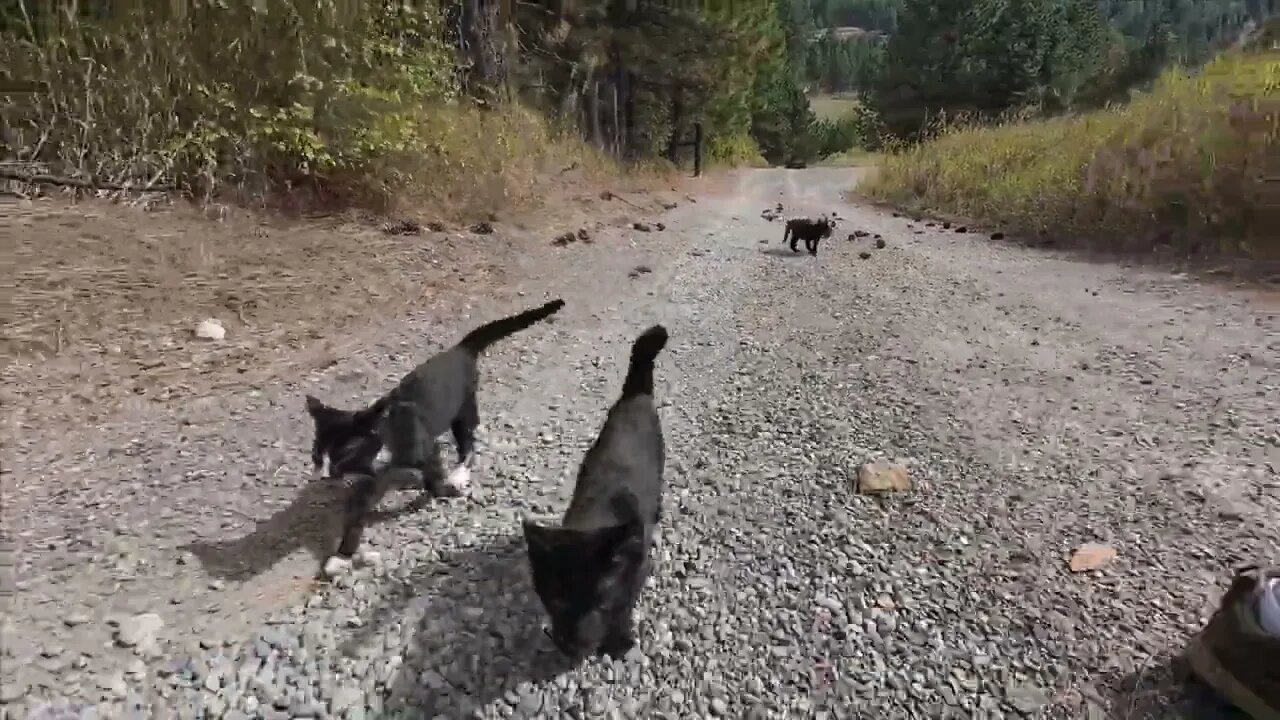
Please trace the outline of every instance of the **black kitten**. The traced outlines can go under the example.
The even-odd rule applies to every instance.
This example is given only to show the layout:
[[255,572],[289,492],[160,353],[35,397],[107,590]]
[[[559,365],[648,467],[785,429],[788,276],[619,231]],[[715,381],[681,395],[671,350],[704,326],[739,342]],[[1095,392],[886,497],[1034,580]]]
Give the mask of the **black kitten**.
[[789,243],[790,249],[794,252],[798,252],[797,242],[803,238],[808,254],[816,256],[819,242],[831,236],[836,224],[836,220],[823,217],[817,221],[807,218],[793,218],[786,222],[783,241]]
[[651,569],[649,550],[660,512],[665,456],[664,438],[653,398],[653,371],[655,358],[668,341],[668,332],[659,324],[645,331],[634,343],[620,398],[614,403],[596,440],[582,460],[571,503],[559,527],[548,527],[526,520],[522,522],[535,589],[551,619],[550,637],[560,650],[574,659],[601,652],[620,657],[635,645],[632,612]]
[[[306,404],[316,426],[312,454],[314,474],[319,475],[327,458],[331,477],[358,476],[347,504],[343,537],[337,555],[349,559],[358,546],[365,516],[392,486],[404,483],[405,473],[391,470],[408,470],[410,478],[420,472],[423,489],[437,496],[458,496],[467,492],[479,418],[477,402],[478,358],[490,345],[553,315],[564,306],[563,300],[557,299],[542,306],[486,324],[472,331],[453,347],[430,358],[408,373],[392,391],[366,409],[353,411],[331,408],[308,394]],[[444,479],[435,440],[447,431],[451,431],[458,449],[458,464]]]

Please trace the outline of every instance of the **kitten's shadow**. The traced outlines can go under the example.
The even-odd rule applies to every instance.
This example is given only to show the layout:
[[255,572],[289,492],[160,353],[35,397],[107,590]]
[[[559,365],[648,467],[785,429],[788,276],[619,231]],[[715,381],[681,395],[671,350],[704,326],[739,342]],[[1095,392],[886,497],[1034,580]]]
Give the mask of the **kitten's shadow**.
[[1111,707],[1109,718],[1116,720],[1243,720],[1248,720],[1248,715],[1231,705],[1209,687],[1190,674],[1188,665],[1180,656],[1166,656],[1150,666],[1111,681],[1108,685]]
[[[440,562],[416,569],[407,579],[381,588],[381,601],[365,616],[363,626],[343,643],[342,652],[350,656],[381,650],[379,632],[390,623],[412,624],[401,631],[410,639],[403,651],[405,659],[386,689],[383,713],[392,717],[468,717],[516,689],[523,682],[546,682],[573,668],[573,664],[555,649],[542,631],[543,612],[528,575],[526,550],[521,536],[514,534],[446,554]],[[523,708],[517,715],[534,717],[538,709]]]
[[788,249],[771,247],[760,250],[762,254],[775,257],[792,258],[801,258],[809,256],[807,251],[801,251],[793,252]]
[[[280,561],[300,548],[304,548],[316,559],[317,569],[334,550],[342,532],[342,508],[350,488],[343,479],[323,478],[308,481],[289,505],[257,523],[252,532],[238,539],[223,541],[195,541],[181,547],[196,556],[207,573],[216,577],[236,581],[248,580],[268,570]],[[371,525],[422,509],[429,500],[425,494],[415,491],[413,500],[393,510],[373,512],[366,523]],[[398,493],[387,493],[389,498]]]

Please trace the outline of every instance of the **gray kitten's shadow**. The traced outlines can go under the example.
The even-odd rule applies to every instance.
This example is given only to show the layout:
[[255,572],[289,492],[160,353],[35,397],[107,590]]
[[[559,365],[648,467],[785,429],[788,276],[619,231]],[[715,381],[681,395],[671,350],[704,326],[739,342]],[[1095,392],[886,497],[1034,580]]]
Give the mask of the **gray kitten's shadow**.
[[769,247],[760,251],[763,255],[786,258],[800,258],[809,256],[808,252],[803,250],[793,252],[786,248]]

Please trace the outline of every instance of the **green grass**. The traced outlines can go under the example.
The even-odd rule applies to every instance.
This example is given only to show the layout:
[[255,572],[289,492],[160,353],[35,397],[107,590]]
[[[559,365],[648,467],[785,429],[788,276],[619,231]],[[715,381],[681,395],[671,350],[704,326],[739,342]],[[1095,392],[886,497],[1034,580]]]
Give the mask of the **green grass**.
[[1280,141],[1280,53],[1226,54],[1194,75],[1181,70],[1166,71],[1153,89],[1123,106],[1076,116],[987,127],[953,129],[933,140],[885,157],[876,173],[857,188],[860,195],[911,209],[947,212],[1023,233],[1045,233],[1107,249],[1142,251],[1163,243],[1201,254],[1280,257]]
[[820,120],[836,121],[851,114],[860,104],[858,97],[852,94],[839,94],[831,95],[826,94],[810,96],[810,107]]

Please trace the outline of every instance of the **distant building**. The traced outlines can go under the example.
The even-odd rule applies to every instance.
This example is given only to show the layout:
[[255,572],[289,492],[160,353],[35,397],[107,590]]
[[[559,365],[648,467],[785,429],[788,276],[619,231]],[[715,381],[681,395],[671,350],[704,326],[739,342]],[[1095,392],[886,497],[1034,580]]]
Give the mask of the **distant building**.
[[885,32],[877,30],[869,30],[855,26],[843,26],[831,28],[823,28],[816,31],[812,37],[815,42],[829,36],[838,41],[843,42],[877,40],[887,37]]

